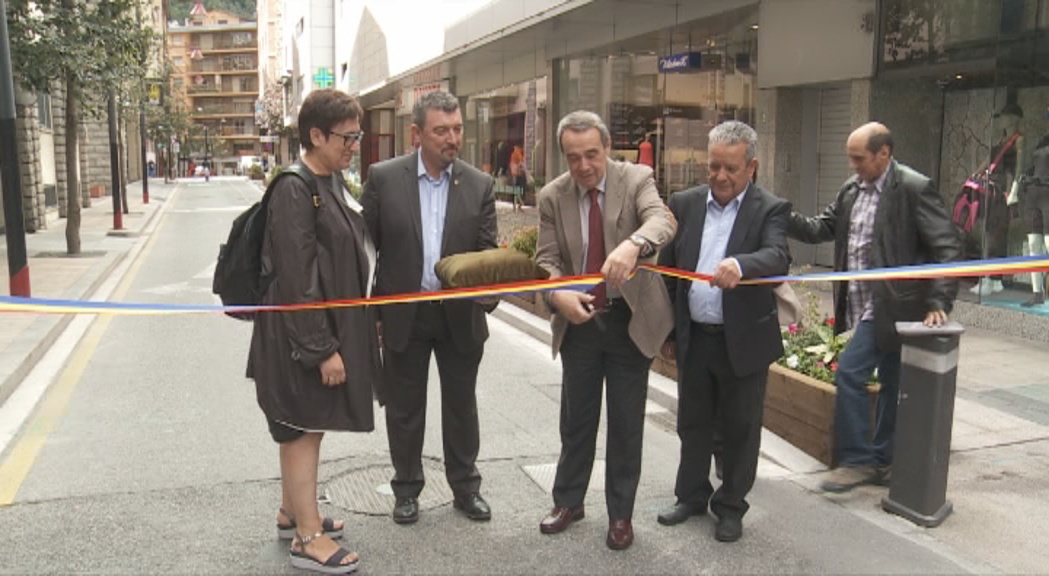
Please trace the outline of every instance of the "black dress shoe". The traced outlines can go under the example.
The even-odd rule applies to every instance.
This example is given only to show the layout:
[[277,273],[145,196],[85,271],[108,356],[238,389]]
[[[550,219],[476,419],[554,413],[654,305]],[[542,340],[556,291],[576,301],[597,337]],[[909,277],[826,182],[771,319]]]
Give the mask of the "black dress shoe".
[[678,501],[672,506],[659,513],[657,520],[660,524],[667,526],[671,526],[679,524],[685,521],[690,517],[705,514],[707,510],[706,506],[697,504],[692,504]]
[[575,508],[561,507],[555,507],[551,511],[540,523],[540,531],[544,534],[554,534],[562,532],[573,522],[583,519],[585,516],[584,506],[580,506]]
[[393,519],[396,524],[411,524],[416,522],[419,517],[419,508],[417,499],[413,497],[398,497],[393,511]]
[[628,548],[632,545],[634,538],[632,527],[631,520],[628,519],[624,520],[610,520],[609,527],[606,539],[606,545],[613,550],[624,550]]
[[722,542],[734,542],[740,539],[743,531],[741,517],[726,516],[718,519],[715,531],[715,540]]
[[483,498],[477,493],[471,493],[461,496],[456,496],[453,502],[453,507],[464,512],[466,516],[472,520],[479,521],[486,521],[491,519],[491,511],[489,506]]

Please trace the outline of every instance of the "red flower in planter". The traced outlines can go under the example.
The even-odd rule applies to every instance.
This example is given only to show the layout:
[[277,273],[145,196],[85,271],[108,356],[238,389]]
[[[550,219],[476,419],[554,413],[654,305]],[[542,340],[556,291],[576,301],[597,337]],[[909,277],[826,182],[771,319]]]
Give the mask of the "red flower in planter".
[[832,326],[832,328],[835,324],[835,318],[833,317],[831,317],[827,319],[825,323],[829,326]]
[[837,372],[838,368],[838,364],[839,363],[835,362],[831,364],[830,369],[833,372]]
[[799,326],[795,323],[793,323],[788,326],[788,332],[791,334],[796,334],[799,330]]

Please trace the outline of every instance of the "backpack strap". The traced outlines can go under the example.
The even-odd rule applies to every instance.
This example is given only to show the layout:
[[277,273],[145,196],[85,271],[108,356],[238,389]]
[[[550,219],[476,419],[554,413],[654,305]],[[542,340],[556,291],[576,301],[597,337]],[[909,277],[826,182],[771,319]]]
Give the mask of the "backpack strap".
[[273,190],[277,182],[283,177],[287,175],[293,175],[304,181],[310,188],[313,204],[315,209],[319,209],[321,202],[320,194],[317,188],[316,179],[310,170],[303,164],[299,160],[283,168],[273,180],[268,185],[262,200],[263,205],[267,205]]

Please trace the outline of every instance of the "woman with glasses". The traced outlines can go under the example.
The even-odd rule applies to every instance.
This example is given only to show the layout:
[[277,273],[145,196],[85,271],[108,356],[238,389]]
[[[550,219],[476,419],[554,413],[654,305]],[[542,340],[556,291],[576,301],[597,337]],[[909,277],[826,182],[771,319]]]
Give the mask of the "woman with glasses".
[[[291,541],[290,560],[294,567],[330,574],[345,574],[355,571],[360,558],[337,544],[332,540],[342,537],[344,522],[321,516],[317,503],[317,482],[320,445],[325,431],[373,431],[373,390],[377,390],[380,362],[373,310],[367,307],[345,307],[258,314],[255,320],[247,373],[256,382],[257,398],[280,454],[282,501],[277,517],[278,536]],[[360,127],[362,111],[356,100],[338,90],[326,89],[312,92],[303,103],[297,120],[304,152],[301,163],[303,178],[284,172],[270,193],[262,255],[262,274],[266,287],[262,305],[284,305],[369,297],[375,265],[375,252],[361,214],[361,207],[350,195],[341,174],[349,166],[362,134]]]

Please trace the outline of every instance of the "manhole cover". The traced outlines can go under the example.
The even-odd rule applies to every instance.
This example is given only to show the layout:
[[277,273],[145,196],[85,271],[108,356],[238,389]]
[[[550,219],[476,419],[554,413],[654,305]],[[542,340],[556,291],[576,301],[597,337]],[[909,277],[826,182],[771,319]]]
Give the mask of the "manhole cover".
[[[395,498],[389,483],[394,474],[392,465],[383,465],[350,471],[332,479],[324,487],[324,493],[331,504],[353,512],[372,515],[390,515],[395,504]],[[453,499],[453,494],[445,478],[443,463],[431,460],[423,459],[423,467],[426,484],[419,498],[420,509],[426,510],[449,504]]]
[[[552,493],[556,472],[557,464],[555,463],[536,465],[522,466],[522,470],[543,490],[548,494]],[[605,483],[605,469],[606,465],[604,460],[595,459],[592,469],[590,480],[588,486],[588,492],[593,491],[603,491]]]
[[33,258],[98,258],[106,255],[106,251],[85,251],[75,254],[70,254],[66,252],[58,251],[46,251],[33,254]]

